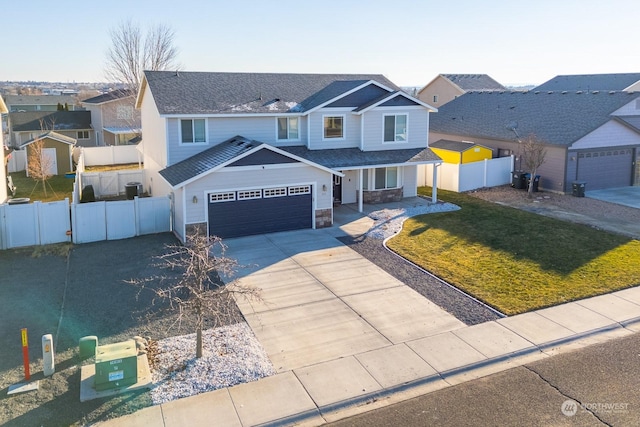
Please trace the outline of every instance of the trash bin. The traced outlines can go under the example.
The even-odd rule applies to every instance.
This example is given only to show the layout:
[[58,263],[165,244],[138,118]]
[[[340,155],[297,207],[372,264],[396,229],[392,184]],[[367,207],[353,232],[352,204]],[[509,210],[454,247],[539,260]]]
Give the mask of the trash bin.
[[575,197],[585,197],[585,190],[586,182],[584,181],[574,181],[572,184],[572,195]]
[[140,196],[142,193],[142,184],[138,182],[130,182],[125,185],[125,191],[127,199],[132,200],[137,196]]
[[[535,175],[533,182],[533,185],[532,192],[538,192],[540,177],[540,175]],[[527,182],[526,186],[527,192],[531,181],[531,176],[530,174],[526,174],[527,178]]]
[[522,171],[513,171],[512,174],[512,181],[511,186],[516,189],[524,189],[526,184],[526,179],[525,175],[527,175]]
[[94,190],[92,185],[87,185],[83,188],[80,202],[82,203],[91,202],[95,202],[95,195]]

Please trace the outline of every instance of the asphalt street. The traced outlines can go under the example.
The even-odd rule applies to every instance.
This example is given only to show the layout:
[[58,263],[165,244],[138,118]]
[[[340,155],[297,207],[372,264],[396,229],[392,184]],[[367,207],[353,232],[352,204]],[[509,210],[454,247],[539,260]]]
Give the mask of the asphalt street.
[[365,413],[330,424],[335,427],[352,426],[487,426],[491,425],[546,426],[625,426],[640,425],[640,334],[636,333],[630,336],[551,357],[544,360],[437,391],[417,398]]

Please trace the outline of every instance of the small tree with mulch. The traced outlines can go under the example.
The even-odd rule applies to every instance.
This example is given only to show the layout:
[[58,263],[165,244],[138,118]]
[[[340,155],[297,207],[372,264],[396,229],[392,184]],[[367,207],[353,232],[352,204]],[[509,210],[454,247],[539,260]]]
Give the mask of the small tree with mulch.
[[187,236],[185,244],[165,244],[166,252],[156,257],[156,267],[168,273],[141,279],[133,279],[126,282],[151,290],[160,299],[169,302],[171,308],[178,311],[178,322],[185,316],[195,317],[196,339],[196,357],[200,359],[203,355],[202,333],[206,319],[213,319],[216,324],[222,324],[238,310],[234,299],[239,297],[260,299],[260,289],[244,286],[236,280],[224,284],[220,276],[232,277],[238,266],[236,260],[225,256],[226,246],[218,236],[207,236],[201,229],[200,230]]
[[47,181],[52,175],[51,171],[53,164],[53,159],[46,155],[44,150],[45,148],[45,139],[39,139],[28,145],[28,157],[27,168],[28,176],[33,179],[42,183],[43,192],[46,198],[47,194],[47,189],[46,187]]
[[544,143],[533,134],[530,134],[525,140],[520,143],[523,151],[522,155],[526,169],[531,172],[531,178],[528,187],[527,195],[530,199],[532,196],[534,183],[537,172],[540,166],[544,163],[547,152]]

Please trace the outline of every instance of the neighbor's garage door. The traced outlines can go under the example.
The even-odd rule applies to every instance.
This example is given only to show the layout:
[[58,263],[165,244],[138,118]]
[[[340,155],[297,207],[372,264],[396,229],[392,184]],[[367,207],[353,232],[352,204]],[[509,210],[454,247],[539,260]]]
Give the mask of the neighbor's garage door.
[[236,237],[307,228],[312,228],[312,201],[310,185],[298,186],[210,193],[208,199],[209,234],[225,238]]
[[608,188],[622,187],[632,185],[633,157],[633,149],[610,150],[605,151],[581,152],[578,155],[578,181],[586,181],[586,191]]

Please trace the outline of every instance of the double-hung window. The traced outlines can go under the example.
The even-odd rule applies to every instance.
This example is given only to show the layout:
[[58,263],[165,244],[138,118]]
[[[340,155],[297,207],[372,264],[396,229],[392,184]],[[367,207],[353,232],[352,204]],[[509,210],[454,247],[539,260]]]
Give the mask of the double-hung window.
[[206,143],[206,124],[205,119],[183,119],[180,121],[181,139],[181,143]]
[[336,115],[337,116],[324,116],[323,120],[324,122],[324,133],[323,135],[324,139],[344,139],[344,120],[345,116],[341,115],[340,116]]
[[277,140],[299,140],[299,117],[282,117],[277,119]]
[[398,115],[384,115],[384,142],[403,142],[407,141],[407,123],[408,119],[406,114],[402,114]]

